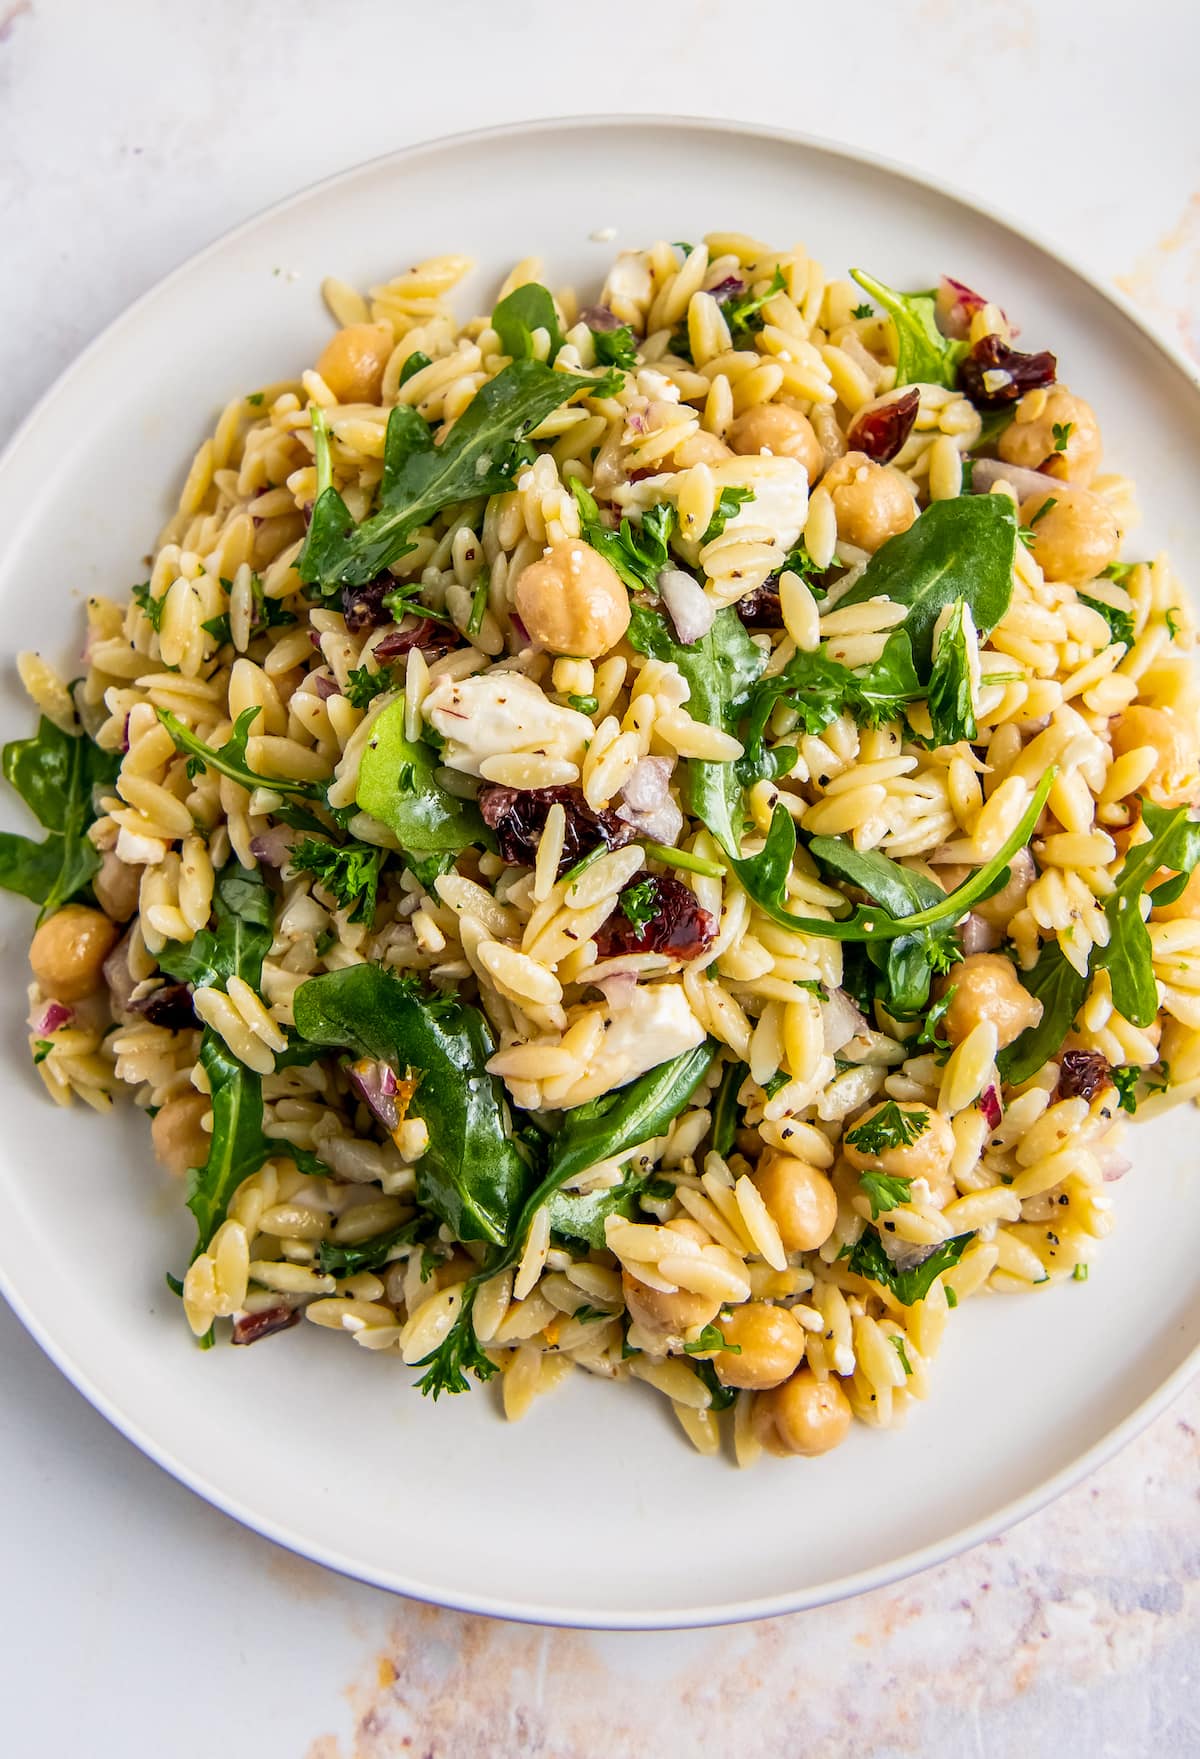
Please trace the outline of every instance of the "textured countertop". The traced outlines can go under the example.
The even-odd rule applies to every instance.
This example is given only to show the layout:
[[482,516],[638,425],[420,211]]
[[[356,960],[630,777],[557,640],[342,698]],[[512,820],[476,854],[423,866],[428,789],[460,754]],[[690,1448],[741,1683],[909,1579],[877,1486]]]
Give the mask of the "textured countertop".
[[[572,1759],[789,1754],[884,1759],[1200,1753],[1196,1650],[1200,1628],[1199,1393],[1194,1388],[1106,1468],[1010,1534],[903,1585],[810,1614],[706,1633],[614,1636],[536,1630],[425,1608],[340,1579],[247,1532],[172,1482],[91,1411],[0,1306],[1,1689],[6,1753],[196,1759],[218,1750],[265,1759],[453,1759],[526,1753]],[[91,335],[162,273],[225,227],[326,172],[421,138],[523,117],[607,109],[744,117],[850,141],[910,162],[1021,218],[1137,302],[1200,359],[1200,132],[1193,85],[1200,24],[1185,0],[1153,0],[1136,11],[1114,0],[861,1],[853,10],[764,0],[613,0],[591,13],[529,0],[516,12],[479,0],[443,0],[435,7],[357,0],[106,0],[0,0],[0,438]]]

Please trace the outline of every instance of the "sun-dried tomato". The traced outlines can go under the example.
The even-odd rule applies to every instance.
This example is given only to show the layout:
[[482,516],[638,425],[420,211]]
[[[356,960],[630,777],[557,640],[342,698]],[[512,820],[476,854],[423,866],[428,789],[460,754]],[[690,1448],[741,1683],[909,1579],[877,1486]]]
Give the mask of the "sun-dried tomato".
[[701,907],[688,887],[672,876],[652,874],[642,869],[622,891],[613,910],[594,937],[601,959],[647,952],[660,952],[682,961],[698,958],[716,938],[717,924],[713,915]]
[[610,811],[590,808],[579,788],[567,786],[522,790],[491,783],[480,790],[477,803],[486,824],[495,832],[501,857],[512,865],[532,865],[552,805],[562,804],[566,820],[563,850],[558,869],[560,876],[600,843],[609,848],[621,847],[633,839],[636,831]]
[[192,991],[185,982],[165,985],[128,1004],[130,1011],[143,1015],[151,1024],[174,1031],[188,1030],[200,1025],[193,1008]]
[[997,335],[991,334],[978,341],[959,367],[959,384],[966,396],[979,407],[998,408],[1017,401],[1028,391],[1053,384],[1057,376],[1057,358],[1048,351],[1028,354],[1014,350]]
[[258,1313],[243,1314],[236,1319],[233,1327],[232,1342],[236,1345],[248,1345],[266,1336],[296,1325],[301,1317],[301,1308],[281,1304]]
[[982,1093],[978,1104],[990,1131],[997,1129],[1003,1117],[1002,1107],[998,1090],[995,1084],[990,1084]]
[[781,599],[778,589],[778,575],[773,575],[752,591],[736,602],[735,609],[745,627],[756,629],[778,629],[782,627]]
[[900,396],[865,409],[854,418],[847,433],[847,443],[851,449],[859,451],[878,463],[887,463],[899,453],[912,430],[920,408],[920,391],[915,385],[906,389]]
[[352,633],[383,626],[393,620],[391,612],[384,607],[382,601],[385,594],[394,590],[397,583],[391,575],[386,573],[365,584],[355,586],[349,585],[342,587],[342,607],[347,629]]
[[1090,1102],[1096,1094],[1112,1084],[1110,1065],[1102,1053],[1086,1050],[1067,1050],[1059,1060],[1058,1098],[1081,1097]]
[[453,626],[428,617],[419,617],[414,623],[407,622],[386,634],[374,645],[372,652],[379,662],[391,661],[404,656],[414,648],[419,648],[428,658],[439,657],[462,644],[459,632]]

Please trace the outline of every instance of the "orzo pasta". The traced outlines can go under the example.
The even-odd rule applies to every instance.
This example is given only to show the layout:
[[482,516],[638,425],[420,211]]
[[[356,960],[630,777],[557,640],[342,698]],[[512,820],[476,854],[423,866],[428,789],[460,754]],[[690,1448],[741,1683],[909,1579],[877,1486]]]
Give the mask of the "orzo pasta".
[[1002,311],[957,282],[905,296],[864,275],[830,281],[809,255],[730,233],[620,255],[594,304],[541,286],[534,260],[513,271],[491,314],[460,323],[448,302],[467,260],[440,257],[364,294],[328,283],[338,331],[307,371],[232,400],[197,453],[145,580],[126,602],[89,602],[85,677],[70,689],[43,655],[21,655],[21,676],[44,718],[3,764],[48,835],[0,838],[0,882],[42,906],[31,950],[30,1053],[53,1099],[107,1109],[123,1084],[150,1115],[157,1159],[185,1184],[200,1236],[177,1290],[193,1333],[248,1344],[305,1318],[422,1372],[433,1395],[500,1374],[510,1418],[574,1367],[661,1393],[698,1449],[716,1450],[723,1409],[735,1458],[826,1452],[859,1420],[889,1426],[923,1396],[949,1313],[969,1296],[1082,1279],[1110,1218],[1124,1116],[1200,1094],[1200,767],[1191,616],[1166,560],[1120,560],[1130,487],[1102,470],[1099,424],[1048,354],[1017,351]]

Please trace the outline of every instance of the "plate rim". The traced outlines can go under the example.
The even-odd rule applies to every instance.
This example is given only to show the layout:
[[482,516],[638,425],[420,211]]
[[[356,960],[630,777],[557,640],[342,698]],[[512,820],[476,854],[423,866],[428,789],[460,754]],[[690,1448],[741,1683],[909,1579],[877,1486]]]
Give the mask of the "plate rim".
[[[542,1626],[629,1632],[707,1628],[809,1610],[881,1588],[937,1566],[1001,1534],[1043,1508],[1108,1461],[1167,1408],[1200,1372],[1200,1344],[1144,1399],[1083,1452],[1018,1497],[936,1541],[851,1574],[783,1593],[687,1608],[646,1609],[630,1613],[590,1611],[445,1590],[340,1554],[253,1509],[177,1458],[103,1391],[16,1291],[0,1257],[0,1291],[22,1325],[67,1380],[115,1428],[155,1464],[210,1505],[284,1549],[370,1586],[450,1610]],[[5,480],[17,452],[49,410],[116,334],[135,323],[144,307],[209,258],[271,217],[362,175],[452,150],[509,138],[637,128],[711,133],[775,143],[881,172],[956,205],[1028,245],[1089,288],[1159,351],[1200,405],[1200,367],[1118,287],[1108,285],[1032,227],[944,179],[867,148],[765,123],[657,112],[631,112],[530,119],[441,135],[356,162],[265,205],[181,260],[114,316],[68,363],[22,417],[0,454],[0,484]]]

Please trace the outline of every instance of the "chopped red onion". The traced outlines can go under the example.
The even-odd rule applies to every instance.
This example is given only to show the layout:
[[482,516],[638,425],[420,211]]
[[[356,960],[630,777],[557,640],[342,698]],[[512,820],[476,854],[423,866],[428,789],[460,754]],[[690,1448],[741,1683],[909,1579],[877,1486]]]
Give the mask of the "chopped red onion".
[[869,1023],[846,992],[835,988],[821,1005],[823,1037],[823,1049],[828,1054],[834,1054],[860,1033],[869,1030]]
[[[40,1017],[34,1024],[33,1030],[41,1037],[57,1031],[71,1023],[74,1018],[74,1011],[58,1001],[49,1001],[45,1007]],[[104,971],[107,978],[109,961],[105,961]],[[114,955],[109,955],[110,961]]]
[[598,304],[581,309],[579,318],[591,331],[612,332],[622,327],[621,321],[606,305]]
[[296,833],[288,826],[272,826],[265,832],[251,838],[250,849],[255,858],[276,869],[282,868],[286,863]]
[[972,472],[971,491],[975,493],[989,493],[996,482],[1003,480],[1009,483],[1021,501],[1038,492],[1053,493],[1055,479],[1039,471],[1008,464],[999,459],[980,458],[975,460]]
[[963,283],[948,276],[942,276],[935,298],[935,313],[938,326],[945,335],[955,340],[966,340],[969,335],[971,319],[988,304],[985,298]]
[[312,685],[314,693],[324,702],[334,696],[341,694],[340,688],[335,679],[321,674],[315,674],[312,678]]
[[399,1126],[400,1115],[396,1100],[399,1087],[395,1070],[385,1062],[363,1058],[351,1065],[349,1072],[353,1084],[363,1100],[376,1118],[390,1134]]
[[990,1131],[998,1128],[1003,1114],[1002,1105],[997,1087],[993,1084],[985,1088],[979,1100],[980,1109]]
[[992,950],[1001,944],[1003,932],[972,911],[963,921],[960,928],[962,949],[967,956]]
[[663,569],[658,576],[658,589],[682,644],[691,645],[703,638],[711,628],[716,614],[716,608],[696,579],[679,569]]
[[667,847],[674,847],[683,829],[684,821],[683,813],[674,800],[669,797],[661,806],[646,812],[641,812],[623,804],[616,809],[616,816],[640,836]]
[[622,801],[636,812],[650,812],[663,805],[669,797],[669,787],[675,760],[665,757],[645,757],[638,762],[621,791]]
[[1102,1153],[1099,1157],[1104,1182],[1115,1182],[1121,1179],[1132,1167],[1132,1162],[1127,1158],[1110,1150],[1106,1155]]
[[611,1011],[617,1013],[625,1009],[632,1003],[638,982],[637,973],[630,971],[615,971],[596,981],[595,987],[601,991]]

